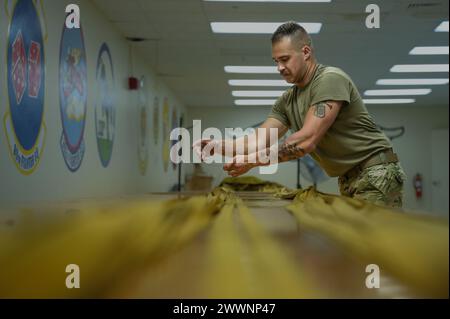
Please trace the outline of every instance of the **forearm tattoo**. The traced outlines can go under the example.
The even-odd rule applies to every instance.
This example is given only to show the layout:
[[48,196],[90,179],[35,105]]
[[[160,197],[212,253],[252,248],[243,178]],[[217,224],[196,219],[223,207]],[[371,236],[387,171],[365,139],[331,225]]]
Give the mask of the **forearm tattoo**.
[[288,161],[296,159],[305,155],[305,153],[304,149],[295,145],[291,144],[283,144],[279,146],[278,155],[278,162],[281,162]]

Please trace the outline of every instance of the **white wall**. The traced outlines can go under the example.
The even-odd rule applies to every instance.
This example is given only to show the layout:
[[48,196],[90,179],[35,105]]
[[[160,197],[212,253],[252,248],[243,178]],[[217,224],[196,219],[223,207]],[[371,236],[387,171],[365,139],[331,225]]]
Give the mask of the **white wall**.
[[[145,177],[141,175],[138,166],[138,150],[139,118],[137,93],[127,90],[127,78],[130,73],[130,55],[129,44],[93,5],[90,1],[82,0],[76,1],[81,10],[81,18],[87,57],[88,101],[84,138],[86,145],[86,151],[80,168],[74,174],[68,170],[63,159],[59,143],[62,131],[62,127],[59,102],[59,49],[65,15],[65,6],[73,1],[52,0],[43,2],[48,30],[48,39],[45,46],[46,71],[44,121],[47,128],[47,133],[39,167],[29,176],[22,175],[11,160],[3,126],[3,117],[8,110],[6,78],[6,47],[9,21],[2,2],[0,10],[0,113],[2,120],[0,138],[0,202],[38,200],[60,200],[74,198],[112,196],[122,194],[131,194],[152,191],[166,191],[177,182],[177,171],[169,164],[168,172],[164,172],[162,157],[162,130],[161,125],[163,97],[169,98],[169,124],[171,121],[172,109],[176,107],[178,115],[185,114],[185,107],[153,72],[142,62],[137,53],[133,53],[135,77],[145,76],[147,85],[147,119],[149,154],[148,168]],[[97,148],[94,114],[94,100],[96,89],[96,71],[97,57],[100,47],[104,41],[109,45],[114,65],[116,102],[116,122],[115,137],[111,160],[108,167],[104,168],[101,164]],[[153,99],[154,95],[159,95],[159,140],[157,146],[153,142]]]
[[[369,106],[369,111],[376,123],[385,127],[394,127],[405,126],[405,132],[403,136],[393,140],[394,149],[399,156],[403,167],[408,177],[405,187],[404,207],[411,210],[426,211],[432,211],[431,196],[431,134],[433,129],[448,128],[448,106],[431,106],[424,108],[413,106]],[[246,128],[264,120],[269,112],[271,107],[234,107],[225,108],[216,108],[212,111],[206,108],[189,108],[190,123],[195,119],[202,119],[202,130],[208,127],[216,127],[223,131],[227,127],[239,127]],[[296,187],[296,177],[297,167],[295,162],[281,164],[277,173],[273,175],[259,175],[257,167],[247,174],[283,184],[292,188]],[[214,177],[214,183],[218,184],[222,178],[226,177],[221,164],[203,164],[204,170]],[[424,189],[423,198],[418,201],[415,197],[415,193],[412,183],[412,179],[417,172],[423,175]],[[338,194],[337,178],[332,178],[327,181],[318,185],[318,189],[325,192]],[[304,188],[311,185],[303,179],[301,183]]]
[[[449,128],[449,114],[448,105],[442,106],[434,106],[430,105],[426,107],[402,106],[371,106],[368,108],[377,124],[388,127],[405,126],[405,134],[401,137],[393,140],[395,152],[399,155],[401,163],[408,177],[405,186],[405,207],[412,210],[432,212],[432,182],[431,151],[432,131],[436,129]],[[423,197],[419,200],[415,198],[415,191],[413,187],[413,179],[416,173],[421,173],[423,180]]]

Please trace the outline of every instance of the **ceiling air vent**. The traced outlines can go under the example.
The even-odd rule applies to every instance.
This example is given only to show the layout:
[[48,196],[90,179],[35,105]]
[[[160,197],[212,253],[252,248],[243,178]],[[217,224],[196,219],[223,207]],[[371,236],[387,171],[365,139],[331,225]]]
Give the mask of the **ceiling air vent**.
[[[415,2],[407,4],[406,12],[413,17],[420,19],[441,19],[448,11],[448,4],[446,5],[443,1],[439,2]],[[445,0],[446,3],[449,0]]]
[[412,3],[408,4],[407,9],[415,9],[424,8],[428,8],[440,6],[443,4],[440,2],[418,2],[416,3]]

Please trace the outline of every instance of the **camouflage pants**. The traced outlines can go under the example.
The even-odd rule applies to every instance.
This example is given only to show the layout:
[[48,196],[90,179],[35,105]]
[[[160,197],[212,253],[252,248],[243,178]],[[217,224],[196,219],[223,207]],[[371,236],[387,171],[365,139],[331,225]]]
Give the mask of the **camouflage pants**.
[[349,178],[342,176],[339,177],[338,181],[340,192],[343,196],[347,196],[368,201],[378,205],[400,208],[402,207],[403,188],[403,184],[406,178],[405,174],[399,163],[389,163],[371,166],[361,171],[359,175]]

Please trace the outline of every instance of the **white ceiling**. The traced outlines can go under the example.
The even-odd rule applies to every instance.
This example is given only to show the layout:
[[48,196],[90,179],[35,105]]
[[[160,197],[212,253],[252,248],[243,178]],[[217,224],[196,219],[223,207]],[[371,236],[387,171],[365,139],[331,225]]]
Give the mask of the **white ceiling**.
[[[125,37],[141,37],[149,40],[132,45],[146,58],[148,63],[183,102],[188,106],[209,107],[233,107],[232,88],[226,83],[230,79],[245,79],[256,78],[281,79],[278,74],[266,75],[226,74],[222,68],[226,65],[272,65],[270,35],[213,34],[209,22],[281,22],[292,20],[303,22],[323,22],[321,33],[312,36],[319,63],[340,67],[351,76],[362,94],[367,89],[408,88],[406,87],[375,86],[376,80],[382,78],[448,78],[449,73],[390,73],[389,69],[395,64],[438,63],[448,63],[448,55],[434,56],[410,56],[409,51],[416,46],[448,46],[448,32],[432,32],[442,20],[448,20],[449,0],[334,0],[330,3],[277,3],[207,2],[201,0],[92,0]],[[416,96],[416,105],[448,105],[448,84],[437,86],[420,86],[420,88],[430,88],[434,91],[426,96]],[[381,29],[367,29],[365,25],[365,7],[371,3],[376,3],[381,9]],[[234,89],[259,89],[250,87],[243,88],[235,87]]]

